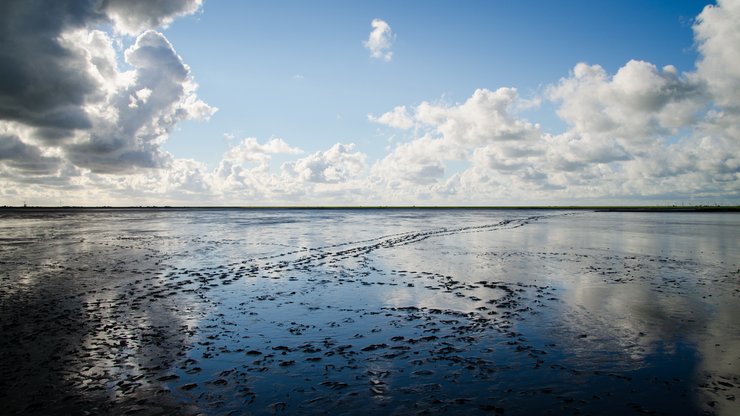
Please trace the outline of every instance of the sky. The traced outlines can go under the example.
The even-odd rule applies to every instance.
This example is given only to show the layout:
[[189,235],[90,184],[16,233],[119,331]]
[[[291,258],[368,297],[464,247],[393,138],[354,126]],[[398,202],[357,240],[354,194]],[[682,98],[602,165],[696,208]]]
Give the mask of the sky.
[[632,0],[615,2],[553,1],[386,1],[72,0],[7,0],[0,3],[0,205],[172,205],[223,206],[300,205],[493,205],[740,204],[740,2]]

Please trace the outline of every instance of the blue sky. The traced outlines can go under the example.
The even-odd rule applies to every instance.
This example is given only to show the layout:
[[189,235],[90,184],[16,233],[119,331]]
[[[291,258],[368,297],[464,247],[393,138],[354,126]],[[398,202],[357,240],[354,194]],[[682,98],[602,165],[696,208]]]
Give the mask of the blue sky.
[[740,13],[740,0],[587,2],[583,1],[392,1],[357,2],[335,1],[94,0],[7,0],[0,9],[0,204],[165,205],[463,205],[740,203]]
[[[180,19],[164,32],[190,67],[199,85],[199,97],[220,109],[207,123],[183,122],[164,147],[178,156],[204,160],[214,167],[228,146],[223,134],[261,138],[280,137],[308,151],[321,150],[338,142],[354,141],[362,151],[381,158],[385,137],[367,118],[367,113],[380,114],[400,104],[411,105],[433,100],[464,101],[477,88],[516,87],[524,97],[541,94],[543,87],[567,75],[578,61],[599,64],[612,73],[631,59],[647,60],[659,66],[671,64],[684,71],[692,69],[697,55],[690,23],[709,1],[622,1],[618,2],[550,1],[485,2],[413,1],[340,2],[270,1],[250,2],[206,1],[200,13]],[[367,39],[372,18],[387,20],[395,34],[392,62],[373,60],[361,43]],[[550,107],[525,114],[538,119],[546,128],[556,132],[565,128]]]

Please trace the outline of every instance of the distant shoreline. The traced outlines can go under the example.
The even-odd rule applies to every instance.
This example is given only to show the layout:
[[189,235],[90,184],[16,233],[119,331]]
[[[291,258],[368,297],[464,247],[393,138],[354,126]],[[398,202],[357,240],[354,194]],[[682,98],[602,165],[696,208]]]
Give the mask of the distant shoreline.
[[24,211],[22,212],[106,210],[159,210],[163,211],[196,210],[554,210],[561,211],[565,210],[580,211],[613,212],[740,212],[740,206],[63,206],[59,207],[47,206],[0,206],[0,212]]

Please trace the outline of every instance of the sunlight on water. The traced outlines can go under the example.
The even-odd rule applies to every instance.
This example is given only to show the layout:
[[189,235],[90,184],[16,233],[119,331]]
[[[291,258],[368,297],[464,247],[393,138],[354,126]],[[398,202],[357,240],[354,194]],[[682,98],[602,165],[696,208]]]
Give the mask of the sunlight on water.
[[738,414],[740,387],[740,249],[737,237],[740,219],[737,214],[660,213],[469,210],[146,210],[20,211],[3,213],[0,219],[0,293],[3,336],[0,345],[0,397],[11,413],[73,412],[159,414],[295,413],[370,414],[463,414],[478,413],[532,414],[548,408],[557,413]]

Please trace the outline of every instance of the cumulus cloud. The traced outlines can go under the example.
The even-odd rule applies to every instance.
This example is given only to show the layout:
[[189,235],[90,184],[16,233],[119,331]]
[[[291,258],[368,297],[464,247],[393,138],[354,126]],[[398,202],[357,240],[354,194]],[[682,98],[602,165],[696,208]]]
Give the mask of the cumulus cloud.
[[740,73],[736,69],[740,61],[740,31],[735,23],[740,16],[740,1],[720,1],[717,6],[707,6],[697,19],[694,30],[700,55],[695,72],[679,73],[675,67],[669,66],[659,69],[651,63],[640,61],[629,61],[612,76],[598,65],[577,64],[570,75],[548,89],[549,98],[559,104],[558,115],[572,127],[566,132],[549,138],[545,163],[564,180],[570,190],[584,190],[590,193],[616,196],[660,196],[737,198],[739,193],[740,167],[737,156],[740,152],[740,112],[736,98],[740,92]]
[[64,34],[76,30],[90,28],[128,10],[132,19],[143,22],[141,16],[147,16],[146,21],[151,25],[139,24],[140,29],[153,28],[170,21],[173,17],[195,11],[201,1],[119,1],[71,0],[39,1],[7,0],[0,5],[0,24],[4,29],[0,35],[0,72],[0,118],[14,120],[38,127],[56,127],[64,129],[88,129],[91,124],[83,107],[89,95],[100,89],[100,81],[87,71],[87,54],[85,50],[71,48],[63,42]]
[[174,159],[167,169],[148,170],[136,175],[100,175],[92,174],[86,176],[87,183],[85,187],[111,190],[108,196],[125,200],[145,201],[150,200],[158,203],[191,204],[202,204],[205,198],[212,198],[217,195],[212,188],[213,176],[204,163],[188,159]]
[[430,103],[425,101],[409,112],[405,106],[397,106],[391,111],[378,116],[368,115],[370,121],[401,129],[407,129],[417,125],[431,129],[451,143],[474,145],[492,142],[519,141],[539,136],[540,126],[518,117],[515,113],[522,105],[527,106],[527,101],[520,98],[515,88],[500,88],[494,91],[486,89],[477,89],[464,103],[452,105]]
[[740,89],[740,26],[737,22],[740,17],[740,2],[736,0],[719,0],[716,6],[707,6],[699,15],[693,28],[701,56],[697,64],[697,74],[707,83],[717,105],[740,112],[740,105],[737,99]]
[[410,183],[416,185],[427,185],[435,183],[445,175],[445,166],[444,161],[449,157],[451,150],[449,145],[441,139],[436,139],[427,135],[407,143],[402,143],[395,147],[392,152],[373,166],[373,174],[384,181],[392,188],[402,187],[402,182]]
[[[133,172],[136,168],[164,167],[173,159],[159,147],[177,122],[186,119],[208,118],[215,110],[197,98],[195,84],[189,70],[164,35],[150,29],[169,24],[175,17],[195,12],[202,1],[139,1],[97,0],[21,1],[11,0],[0,4],[0,23],[4,29],[0,35],[0,126],[28,149],[36,148],[40,154],[52,153],[77,167],[100,173]],[[114,45],[117,40],[95,27],[107,22],[112,23],[117,32],[138,36],[134,44],[124,53],[124,60],[133,69],[125,71],[118,69],[118,53]],[[17,155],[33,161],[36,153],[28,151]]]
[[546,161],[553,169],[563,172],[570,172],[582,170],[593,164],[606,164],[631,160],[634,158],[617,140],[601,138],[597,136],[581,135],[572,130],[559,135],[546,137],[545,142]]
[[15,171],[14,173],[24,175],[40,175],[54,173],[60,167],[62,160],[58,157],[44,155],[38,147],[23,143],[17,136],[0,134],[0,164],[6,168]]
[[[693,28],[699,55],[694,71],[682,72],[670,65],[660,68],[647,61],[631,60],[613,73],[596,64],[576,63],[571,72],[544,89],[542,96],[522,97],[515,88],[478,89],[459,103],[429,100],[417,105],[398,105],[379,115],[367,115],[367,121],[408,132],[374,163],[352,145],[340,143],[307,155],[284,140],[245,138],[228,149],[215,169],[195,160],[176,159],[160,147],[178,122],[188,119],[207,119],[217,110],[200,100],[192,73],[165,36],[154,29],[170,24],[175,17],[198,11],[202,1],[117,1],[93,0],[23,1],[11,0],[0,3],[0,78],[0,197],[54,199],[73,194],[78,203],[128,203],[132,198],[147,203],[212,203],[235,204],[360,202],[385,203],[463,203],[482,204],[598,202],[604,198],[623,201],[675,198],[715,198],[736,203],[740,195],[740,71],[740,0],[722,0],[700,13]],[[548,134],[522,114],[543,100],[549,100],[567,126],[562,132]],[[393,34],[387,23],[377,19],[365,45],[374,58],[391,61]],[[115,45],[126,35],[136,36],[133,43],[122,55]],[[103,23],[113,24],[111,34],[96,29]],[[288,161],[275,167],[275,154]]]
[[740,17],[740,2],[727,0],[706,8],[699,16],[694,29],[700,54],[695,72],[682,72],[670,65],[660,68],[649,62],[630,60],[612,75],[599,65],[577,63],[571,73],[545,89],[544,97],[555,104],[557,114],[569,127],[559,134],[544,134],[538,124],[522,119],[520,112],[538,103],[541,98],[522,99],[514,88],[478,89],[463,103],[453,105],[424,102],[413,108],[399,106],[379,116],[368,115],[369,121],[400,129],[414,128],[419,138],[395,146],[388,155],[373,166],[375,183],[397,193],[466,200],[474,195],[489,202],[505,196],[527,200],[608,198],[691,197],[739,197],[740,109],[736,97],[740,95],[740,30],[735,23]]
[[362,193],[354,183],[360,178],[365,168],[365,154],[353,150],[355,145],[338,143],[326,150],[317,152],[296,160],[283,163],[278,173],[272,165],[271,154],[296,155],[304,152],[275,137],[262,144],[256,138],[247,138],[226,152],[218,167],[210,177],[210,186],[222,201],[256,204],[272,203],[279,204],[300,202],[321,204],[330,199],[346,202],[358,197]]
[[[245,138],[238,144],[230,148],[223,156],[215,173],[216,177],[223,179],[223,183],[218,187],[223,188],[235,189],[253,179],[257,175],[265,174],[269,173],[271,159],[272,155],[279,154],[293,155],[303,153],[303,151],[295,147],[289,145],[283,140],[279,138],[273,138],[269,140],[264,144],[260,144],[256,138]],[[245,163],[257,164],[251,167],[245,167]]]
[[357,152],[353,152],[354,148],[354,144],[345,144],[337,143],[328,150],[316,152],[304,158],[283,165],[283,170],[290,175],[296,177],[300,180],[305,182],[322,183],[339,183],[346,182],[359,176],[365,168],[365,161],[366,157],[363,153]]
[[172,23],[175,18],[194,13],[202,6],[202,0],[104,0],[100,8],[114,23],[115,30],[128,35],[137,35],[146,30],[159,27],[165,27]]
[[278,138],[269,139],[266,143],[260,144],[256,138],[245,138],[237,145],[230,148],[223,157],[223,159],[235,162],[258,161],[262,160],[272,154],[299,154],[304,152],[301,149],[291,146],[282,139]]
[[[557,114],[569,127],[559,134],[544,134],[537,125],[522,118],[518,112],[539,101],[538,97],[526,100],[519,97],[515,89],[477,90],[462,104],[449,105],[424,102],[411,110],[401,105],[380,116],[369,116],[370,121],[401,129],[415,128],[420,137],[394,147],[389,155],[374,165],[375,183],[402,194],[427,195],[440,198],[467,200],[473,196],[484,201],[500,201],[501,197],[531,201],[612,198],[626,200],[653,198],[739,198],[740,113],[736,98],[740,93],[740,74],[735,70],[740,62],[740,31],[735,23],[740,16],[740,1],[720,1],[718,6],[709,6],[700,15],[694,28],[700,53],[695,72],[682,72],[670,65],[660,68],[649,62],[630,60],[612,75],[599,65],[577,64],[569,75],[545,89],[545,98],[556,104]],[[468,167],[461,171],[448,169],[452,161],[458,166],[461,160]]]
[[59,35],[66,31],[84,27],[90,21],[94,22],[102,18],[95,9],[93,2],[68,0],[52,1],[38,1],[8,0],[0,4],[0,58],[0,120],[11,120],[37,127],[57,128],[65,131],[88,128],[92,125],[83,107],[87,96],[97,90],[99,83],[88,75],[85,69],[86,60],[84,54],[64,47],[59,40]]
[[511,172],[513,167],[531,163],[525,157],[544,153],[535,143],[541,134],[538,126],[518,117],[515,112],[522,100],[514,88],[501,88],[495,91],[478,88],[465,102],[452,105],[424,102],[409,111],[403,106],[370,120],[398,128],[408,128],[415,125],[423,135],[406,143],[401,143],[391,150],[390,154],[373,166],[373,174],[390,188],[398,188],[405,185],[436,187],[441,192],[449,196],[452,188],[449,183],[443,188],[439,188],[447,171],[447,163],[451,161],[463,161]]
[[706,103],[701,83],[691,74],[681,76],[673,66],[667,66],[660,70],[648,62],[632,60],[619,69],[611,78],[600,65],[577,64],[569,77],[561,79],[559,83],[549,89],[549,98],[561,104],[556,113],[564,120],[573,126],[576,131],[582,134],[606,134],[619,137],[626,141],[637,141],[647,139],[657,135],[668,136],[680,128],[693,123]]
[[482,144],[494,141],[517,141],[526,140],[539,135],[539,125],[530,123],[525,120],[515,116],[512,112],[512,108],[519,99],[516,89],[512,88],[500,88],[495,91],[484,89],[477,89],[468,100],[462,104],[450,107],[434,105],[424,102],[416,110],[415,115],[416,119],[423,123],[434,127],[445,139],[459,144],[468,145]]
[[98,115],[94,120],[93,127],[88,133],[81,136],[73,143],[65,146],[67,156],[77,165],[100,173],[125,171],[133,167],[163,167],[169,162],[169,158],[159,147],[176,123],[182,120],[207,117],[214,111],[194,95],[196,86],[192,81],[189,68],[182,61],[163,34],[153,31],[146,31],[138,37],[135,43],[124,54],[126,62],[135,69],[126,75],[128,82],[105,98],[102,113],[110,112],[110,117]]
[[408,129],[414,126],[414,121],[410,115],[409,115],[405,106],[397,106],[391,111],[383,114],[377,117],[371,114],[368,115],[368,120],[377,123],[400,129]]
[[381,59],[387,62],[391,61],[393,54],[391,50],[392,44],[394,40],[394,35],[389,24],[382,20],[377,18],[372,20],[371,25],[373,29],[369,35],[368,39],[363,44],[370,52],[372,58]]

